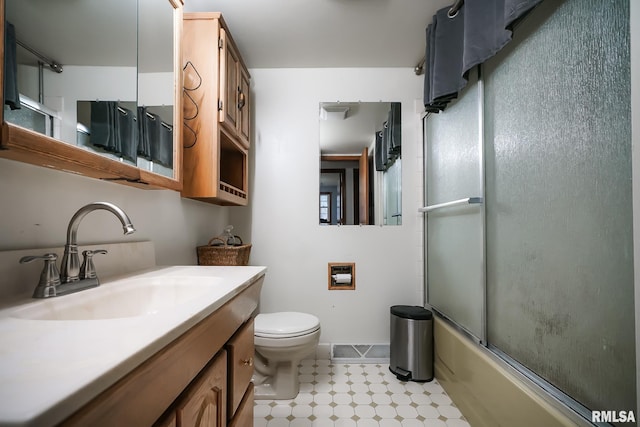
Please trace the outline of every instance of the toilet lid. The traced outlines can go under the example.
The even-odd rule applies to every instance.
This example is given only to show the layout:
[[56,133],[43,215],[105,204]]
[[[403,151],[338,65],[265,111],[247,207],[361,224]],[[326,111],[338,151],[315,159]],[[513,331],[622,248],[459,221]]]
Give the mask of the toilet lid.
[[316,331],[320,327],[319,320],[316,316],[304,313],[292,312],[279,312],[277,313],[262,313],[257,315],[254,322],[254,332],[256,336],[263,337],[271,337],[276,338],[291,337],[303,335]]

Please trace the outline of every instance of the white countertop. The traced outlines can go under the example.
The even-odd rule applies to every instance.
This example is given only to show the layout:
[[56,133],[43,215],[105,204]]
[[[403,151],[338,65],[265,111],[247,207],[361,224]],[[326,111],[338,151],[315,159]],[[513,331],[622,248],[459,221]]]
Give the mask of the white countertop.
[[43,426],[59,423],[143,362],[246,288],[252,282],[265,273],[266,267],[228,267],[176,266],[172,267],[157,267],[151,271],[111,280],[105,280],[100,287],[53,299],[72,303],[74,299],[88,298],[94,290],[102,292],[126,285],[132,279],[150,279],[162,277],[188,277],[202,283],[211,282],[206,294],[182,303],[176,308],[142,316],[91,320],[34,320],[15,317],[17,313],[41,305],[44,300],[28,299],[19,304],[0,309],[0,426]]

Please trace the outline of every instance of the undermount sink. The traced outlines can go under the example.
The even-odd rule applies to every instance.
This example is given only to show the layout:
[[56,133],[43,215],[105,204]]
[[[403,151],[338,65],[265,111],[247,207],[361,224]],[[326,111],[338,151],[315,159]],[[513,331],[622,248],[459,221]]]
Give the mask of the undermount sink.
[[221,279],[216,277],[201,277],[170,276],[166,277],[156,277],[128,279],[116,284],[109,284],[67,296],[51,298],[17,310],[10,317],[33,320],[92,320],[126,318],[152,315],[172,310],[202,297],[213,290],[220,283]]

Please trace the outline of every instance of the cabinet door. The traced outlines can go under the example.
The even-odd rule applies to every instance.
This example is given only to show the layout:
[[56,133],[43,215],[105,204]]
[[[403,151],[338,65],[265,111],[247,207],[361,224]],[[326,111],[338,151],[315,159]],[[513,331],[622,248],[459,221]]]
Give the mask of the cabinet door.
[[222,102],[219,114],[219,121],[235,132],[237,125],[237,103],[239,88],[238,78],[240,65],[239,56],[233,44],[230,40],[224,28],[220,28],[220,34],[221,46],[222,46],[220,70],[220,99]]
[[228,352],[229,367],[228,388],[228,415],[230,419],[236,411],[245,393],[253,375],[254,339],[254,326],[253,319],[250,319],[228,342],[226,347]]
[[185,396],[178,404],[176,410],[177,425],[181,427],[220,427],[226,425],[226,387],[227,355],[223,349],[194,381],[189,387]]
[[250,79],[248,74],[243,67],[239,67],[239,77],[240,83],[239,87],[240,89],[238,101],[238,132],[241,142],[246,148],[250,148]]
[[245,427],[253,425],[254,413],[254,386],[251,382],[241,403],[236,412],[235,415],[229,424],[229,427]]

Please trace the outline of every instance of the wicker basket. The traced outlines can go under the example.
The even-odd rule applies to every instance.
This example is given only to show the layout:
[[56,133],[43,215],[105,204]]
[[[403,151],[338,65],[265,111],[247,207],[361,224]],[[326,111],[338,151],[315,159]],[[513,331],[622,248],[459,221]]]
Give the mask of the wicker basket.
[[[241,245],[237,246],[230,246],[222,239],[218,237],[215,237],[209,240],[207,246],[198,246],[197,251],[198,265],[215,266],[244,266],[248,264],[249,257],[252,244],[243,244],[240,239]],[[212,243],[217,240],[225,244],[222,246],[212,246]]]

